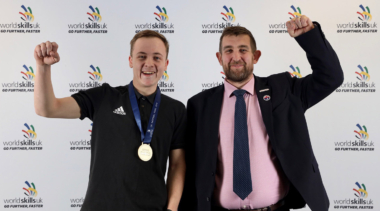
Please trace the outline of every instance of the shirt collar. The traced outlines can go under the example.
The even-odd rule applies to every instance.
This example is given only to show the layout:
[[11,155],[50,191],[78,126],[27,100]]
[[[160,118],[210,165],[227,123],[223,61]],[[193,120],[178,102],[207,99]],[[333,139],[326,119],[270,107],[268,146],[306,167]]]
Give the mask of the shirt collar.
[[157,90],[156,88],[156,91],[154,93],[148,96],[144,96],[138,92],[136,88],[134,86],[134,90],[137,98],[139,100],[143,97],[144,97],[152,104],[154,104],[155,97]]
[[[253,76],[249,82],[244,85],[241,89],[243,89],[247,91],[247,93],[253,96],[255,95],[254,86],[255,81]],[[230,98],[233,94],[233,91],[237,90],[239,88],[237,88],[231,84],[225,79],[224,84],[225,92]]]

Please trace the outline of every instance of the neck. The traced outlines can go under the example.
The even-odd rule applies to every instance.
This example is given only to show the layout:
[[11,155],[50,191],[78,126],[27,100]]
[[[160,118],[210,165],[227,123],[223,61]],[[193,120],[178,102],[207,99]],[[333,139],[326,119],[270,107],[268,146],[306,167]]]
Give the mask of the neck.
[[237,82],[233,81],[230,80],[226,78],[227,83],[228,82],[235,87],[239,89],[240,89],[245,85],[253,78],[253,74],[249,74],[251,75],[246,79],[242,81]]
[[138,86],[133,80],[133,85],[134,87],[141,95],[146,96],[152,95],[156,90],[157,89],[157,85],[155,86],[148,87]]

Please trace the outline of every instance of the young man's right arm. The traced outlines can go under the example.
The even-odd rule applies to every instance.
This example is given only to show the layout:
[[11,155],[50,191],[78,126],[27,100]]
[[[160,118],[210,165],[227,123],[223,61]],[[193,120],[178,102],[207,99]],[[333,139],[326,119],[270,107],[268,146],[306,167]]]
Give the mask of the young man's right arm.
[[55,97],[51,80],[51,65],[52,65],[60,61],[60,57],[57,51],[58,46],[55,42],[51,42],[47,41],[47,42],[37,45],[34,51],[34,57],[36,61],[36,74],[34,92],[34,103],[36,114],[44,117],[53,118],[80,118],[80,108],[76,101],[75,101],[73,97],[57,98]]

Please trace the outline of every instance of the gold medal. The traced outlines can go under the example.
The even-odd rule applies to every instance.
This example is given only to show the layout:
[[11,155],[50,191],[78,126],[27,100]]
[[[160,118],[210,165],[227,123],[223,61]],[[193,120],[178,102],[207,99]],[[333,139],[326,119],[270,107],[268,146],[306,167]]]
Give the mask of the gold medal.
[[152,148],[151,148],[149,144],[146,144],[142,143],[143,144],[139,147],[138,151],[138,154],[139,158],[143,161],[148,161],[152,158],[153,154]]

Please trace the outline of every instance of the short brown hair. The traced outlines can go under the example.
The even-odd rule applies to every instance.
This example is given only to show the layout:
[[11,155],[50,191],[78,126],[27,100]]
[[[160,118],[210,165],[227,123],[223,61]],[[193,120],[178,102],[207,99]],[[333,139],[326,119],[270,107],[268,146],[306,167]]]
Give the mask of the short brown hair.
[[222,40],[224,36],[231,36],[236,35],[234,36],[243,35],[248,35],[250,38],[250,43],[252,51],[255,52],[256,50],[256,43],[254,38],[252,34],[249,30],[244,27],[240,26],[230,26],[232,27],[227,27],[224,29],[222,34],[220,38],[219,48],[219,52],[222,53]]
[[166,48],[166,54],[167,52],[166,58],[168,58],[169,48],[169,44],[167,40],[164,35],[161,34],[155,31],[151,30],[143,30],[136,34],[130,42],[131,47],[130,50],[130,56],[132,56],[132,53],[134,45],[137,40],[137,39],[145,37],[148,38],[154,38],[154,37],[158,38],[163,41],[164,44]]

